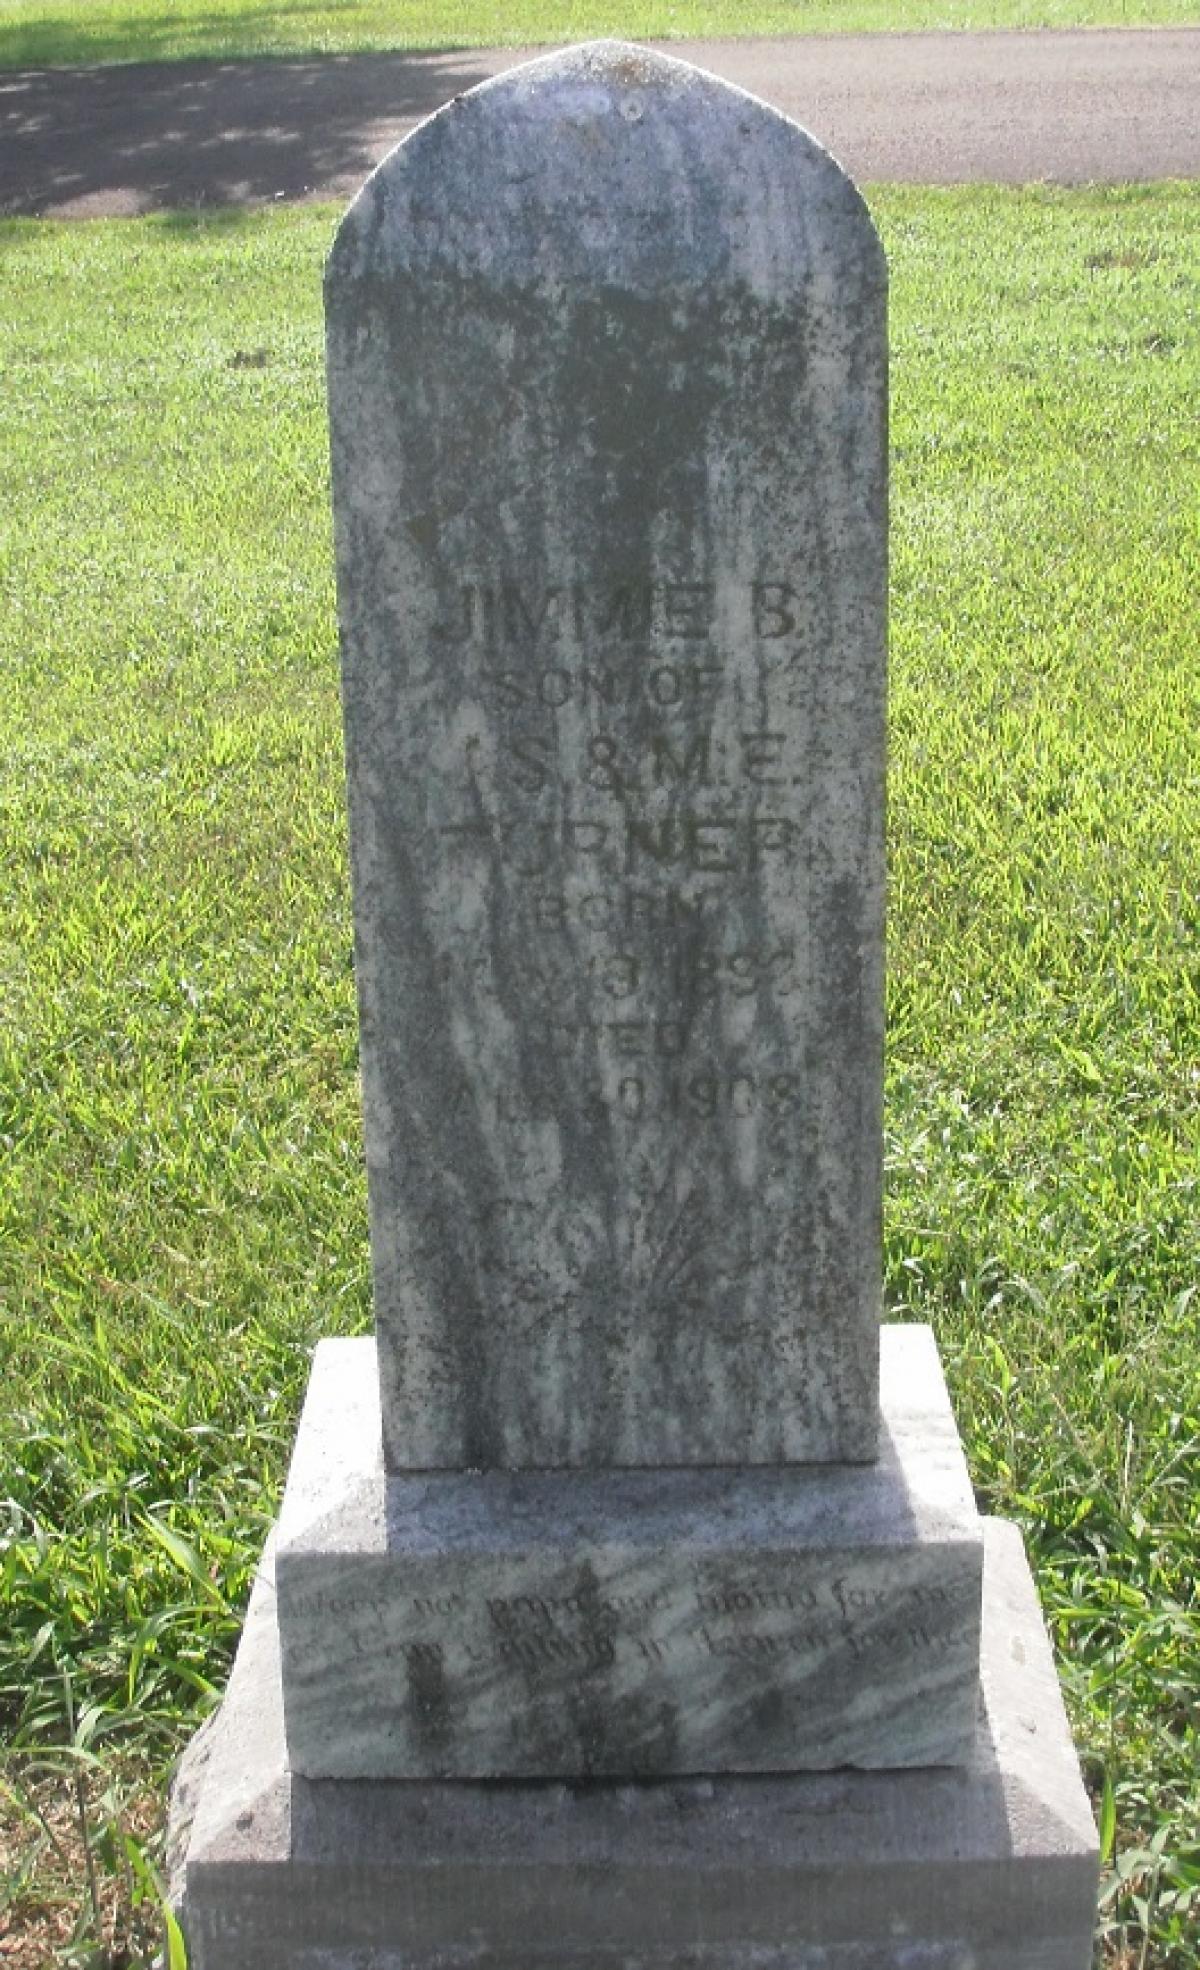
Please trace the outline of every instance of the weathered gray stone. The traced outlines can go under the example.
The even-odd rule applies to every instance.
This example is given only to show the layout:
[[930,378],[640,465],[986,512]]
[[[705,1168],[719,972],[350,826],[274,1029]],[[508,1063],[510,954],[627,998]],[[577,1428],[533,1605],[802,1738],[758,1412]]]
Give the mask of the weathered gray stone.
[[879,1290],[885,485],[885,264],[863,203],[835,163],[798,126],[712,77],[648,52],[603,43],[537,62],[467,95],[422,126],[372,176],[342,224],[328,267],[329,380],[375,1297],[387,1461],[394,1469],[726,1465],[872,1459],[876,1451]]
[[533,65],[445,110],[380,167],[346,219],[329,264],[329,368],[378,1341],[326,1342],[319,1351],[274,1549],[261,1575],[224,1706],[185,1758],[172,1810],[172,1887],[199,1970],[1086,1970],[1096,1887],[1096,1842],[1018,1534],[978,1520],[930,1333],[885,1329],[879,1399],[884,377],[882,256],[856,192],[806,134],[738,93],[662,58],[604,44]]
[[624,1776],[946,1764],[967,1759],[975,1736],[982,1547],[980,1526],[931,1331],[917,1327],[884,1328],[882,1456],[877,1464],[777,1469],[388,1475],[382,1461],[375,1349],[369,1338],[320,1344],[279,1525],[276,1569],[289,1751],[293,1769],[309,1777]]
[[1087,1970],[1097,1873],[1095,1835],[1018,1531],[987,1520],[981,1705],[975,1750],[968,1768],[618,1785],[313,1782],[288,1774],[284,1745],[277,1630],[269,1562],[262,1571],[224,1707],[185,1758],[172,1817],[173,1893],[183,1912],[192,1970],[574,1970]]

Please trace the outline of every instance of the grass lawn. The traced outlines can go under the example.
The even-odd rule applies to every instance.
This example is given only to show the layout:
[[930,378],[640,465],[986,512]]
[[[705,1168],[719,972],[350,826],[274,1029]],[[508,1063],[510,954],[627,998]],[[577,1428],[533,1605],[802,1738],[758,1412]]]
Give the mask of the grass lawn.
[[[1,227],[6,433],[0,461],[0,995],[0,1731],[0,1926],[16,1939],[5,1970],[100,1962],[98,1938],[146,1963],[157,1786],[171,1753],[216,1697],[279,1489],[314,1338],[369,1323],[320,352],[319,267],[334,215],[308,208],[219,218]],[[981,1501],[1026,1527],[1109,1854],[1102,1922],[1110,1963],[1164,1970],[1200,1967],[1200,1613],[1195,1578],[1200,1525],[1200,773],[1196,598],[1200,577],[1200,190],[884,192],[874,199],[894,277],[894,591],[886,1303],[937,1326]]]
[[651,39],[930,29],[1016,28],[1195,23],[1200,17],[1196,0],[171,0],[169,7],[160,0],[0,0],[0,66],[269,55],[395,48],[423,49],[564,42],[603,35]]

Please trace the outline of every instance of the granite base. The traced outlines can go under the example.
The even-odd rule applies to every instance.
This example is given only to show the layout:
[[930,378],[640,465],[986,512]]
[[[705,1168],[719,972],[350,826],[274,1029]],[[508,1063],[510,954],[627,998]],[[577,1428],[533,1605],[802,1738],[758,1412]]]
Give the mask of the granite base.
[[289,1758],[292,1770],[312,1778],[644,1777],[953,1763],[968,1757],[974,1733],[982,1553],[980,1525],[933,1337],[925,1327],[883,1329],[880,1458],[873,1466],[395,1474],[384,1469],[373,1341],[324,1341],[318,1350],[279,1525],[277,1576]]
[[271,1564],[264,1563],[225,1703],[185,1754],[172,1805],[173,1891],[188,1941],[190,1970],[817,1970],[1088,1970],[1095,1905],[1097,1844],[1029,1571],[1015,1527],[987,1520],[981,1697],[972,1757],[966,1768],[612,1784],[308,1781],[288,1773]]

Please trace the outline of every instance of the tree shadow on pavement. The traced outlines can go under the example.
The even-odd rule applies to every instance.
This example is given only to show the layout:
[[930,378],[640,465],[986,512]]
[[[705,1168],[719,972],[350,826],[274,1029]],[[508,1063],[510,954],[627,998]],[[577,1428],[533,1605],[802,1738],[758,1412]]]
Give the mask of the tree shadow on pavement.
[[349,195],[383,153],[419,120],[448,100],[521,58],[515,49],[501,56],[475,51],[396,53],[272,60],[145,64],[0,73],[0,212],[9,215],[103,216],[169,209]]

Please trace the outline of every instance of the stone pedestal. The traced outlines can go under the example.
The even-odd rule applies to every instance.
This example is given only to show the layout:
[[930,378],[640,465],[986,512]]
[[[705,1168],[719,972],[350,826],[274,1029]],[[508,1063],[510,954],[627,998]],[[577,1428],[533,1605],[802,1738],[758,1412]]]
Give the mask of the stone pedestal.
[[1001,1521],[985,1521],[984,1618],[977,1724],[967,1763],[957,1768],[611,1783],[305,1780],[288,1769],[273,1568],[264,1562],[225,1704],[187,1752],[173,1808],[173,1888],[189,1938],[190,1970],[600,1970],[1082,1970],[1089,1963],[1097,1868],[1095,1835],[1018,1531]]
[[931,1331],[899,1326],[883,1330],[881,1459],[873,1465],[706,1470],[388,1474],[383,1462],[374,1342],[330,1340],[319,1347],[281,1516],[276,1569],[291,1768],[309,1777],[615,1777],[961,1763],[975,1735],[982,1555],[979,1522]]

